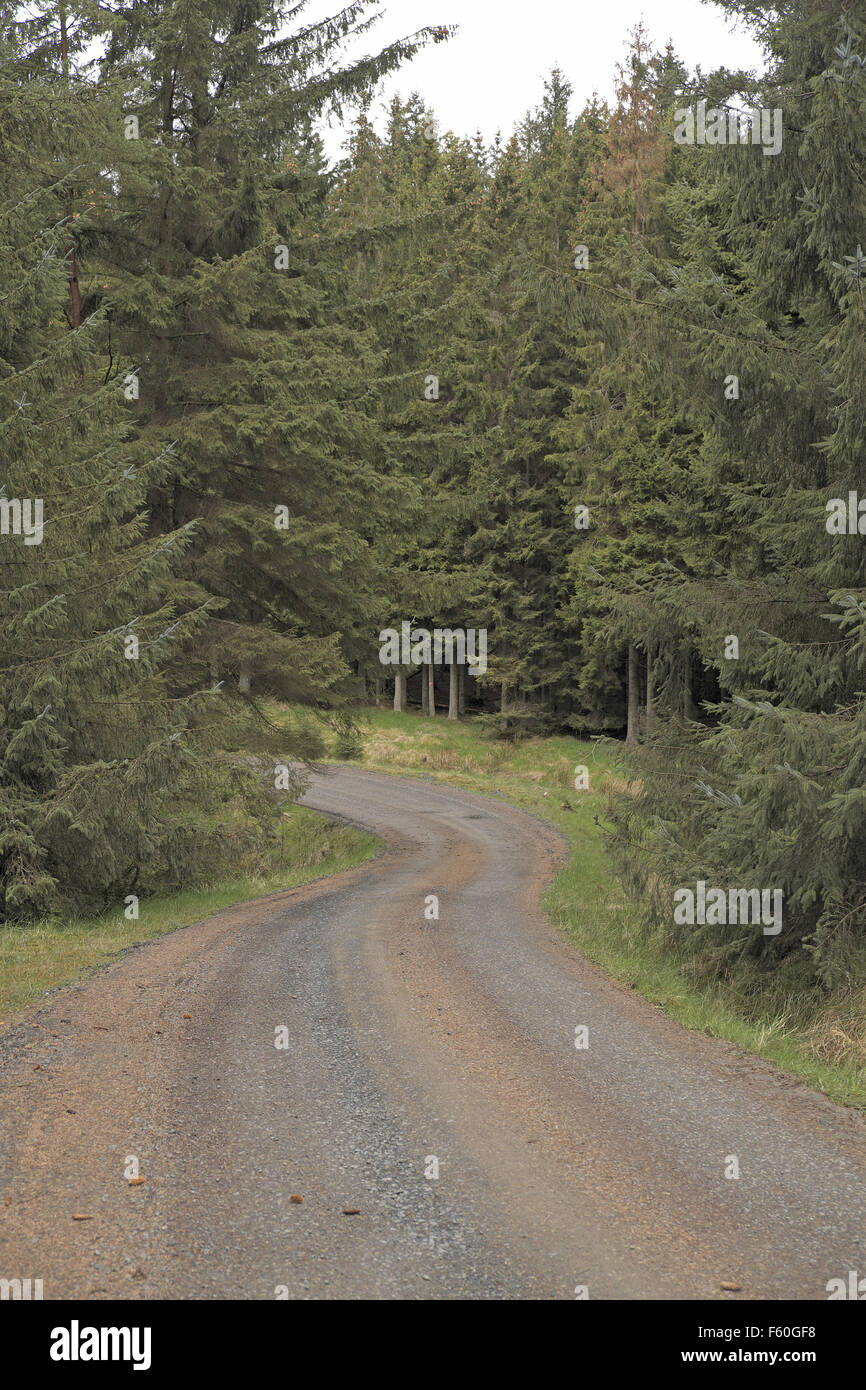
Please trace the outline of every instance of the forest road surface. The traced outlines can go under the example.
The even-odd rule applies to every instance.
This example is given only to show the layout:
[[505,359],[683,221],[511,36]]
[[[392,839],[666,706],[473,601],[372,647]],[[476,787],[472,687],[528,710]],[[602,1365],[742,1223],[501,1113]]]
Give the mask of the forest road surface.
[[[0,1277],[42,1278],[45,1298],[275,1298],[384,1298],[573,1299],[584,1286],[592,1299],[826,1299],[826,1281],[866,1267],[866,1124],[861,1113],[843,1109],[726,1044],[691,1034],[587,963],[545,920],[539,896],[564,858],[564,843],[550,827],[502,802],[442,786],[346,768],[316,776],[304,804],[367,826],[386,841],[383,855],[358,870],[242,905],[143,946],[87,980],[54,993],[0,1037]],[[439,897],[439,921],[425,919],[425,898]],[[574,1046],[578,1026],[588,1027],[588,1048]],[[145,1182],[129,1186],[133,1157]]]

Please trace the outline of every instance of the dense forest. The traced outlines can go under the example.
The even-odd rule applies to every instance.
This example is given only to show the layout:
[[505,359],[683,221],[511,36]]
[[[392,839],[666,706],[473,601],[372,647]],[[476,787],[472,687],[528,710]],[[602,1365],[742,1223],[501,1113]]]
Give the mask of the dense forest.
[[[3,433],[0,674],[0,914],[21,924],[214,873],[242,839],[273,834],[273,802],[262,794],[256,756],[300,764],[322,751],[317,719],[335,722],[351,745],[352,711],[374,698],[422,704],[429,717],[479,717],[493,739],[569,733],[618,739],[628,751],[629,781],[610,801],[606,837],[619,876],[647,920],[669,919],[675,885],[702,880],[784,891],[786,929],[776,937],[704,924],[680,929],[719,976],[740,961],[814,990],[866,976],[866,446],[864,302],[866,14],[834,0],[718,0],[764,42],[766,72],[692,72],[636,29],[626,44],[614,102],[576,100],[565,71],[554,70],[520,127],[493,142],[443,130],[421,95],[391,102],[384,127],[375,118],[378,82],[423,46],[448,42],[449,30],[433,26],[362,60],[344,57],[377,8],[358,0],[326,22],[306,24],[304,3],[240,0],[45,0],[26,11],[4,3],[0,39],[0,416]],[[487,632],[485,670],[382,665],[380,632],[406,624]],[[345,122],[345,158],[326,159],[320,121]],[[289,731],[268,717],[274,699],[291,708]]]

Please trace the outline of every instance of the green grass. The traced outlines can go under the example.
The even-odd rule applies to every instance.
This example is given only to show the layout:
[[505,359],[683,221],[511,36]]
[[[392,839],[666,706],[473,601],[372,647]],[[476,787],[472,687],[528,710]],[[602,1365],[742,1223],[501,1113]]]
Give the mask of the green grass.
[[[866,1010],[863,992],[824,997],[808,994],[779,1001],[753,979],[701,984],[688,977],[689,964],[662,930],[653,934],[638,928],[633,907],[626,903],[605,851],[602,831],[593,818],[604,820],[606,782],[618,778],[615,744],[565,737],[531,739],[511,745],[484,737],[473,719],[456,723],[415,713],[399,715],[384,709],[364,710],[364,766],[387,773],[426,776],[488,795],[499,795],[558,826],[573,847],[569,862],[546,894],[544,905],[552,921],[576,947],[613,977],[692,1030],[729,1041],[744,1051],[766,1059],[842,1103],[866,1109],[866,1059],[863,1026]],[[574,791],[574,770],[579,763],[589,768],[590,790]]]
[[40,922],[26,927],[0,927],[0,1024],[9,1022],[15,1013],[39,1000],[47,990],[72,982],[84,972],[117,958],[131,947],[210,916],[226,907],[354,867],[376,855],[381,844],[376,837],[357,828],[329,822],[324,816],[294,805],[286,814],[281,863],[259,876],[227,880],[186,892],[141,900],[139,920],[128,920],[117,909],[98,918]]

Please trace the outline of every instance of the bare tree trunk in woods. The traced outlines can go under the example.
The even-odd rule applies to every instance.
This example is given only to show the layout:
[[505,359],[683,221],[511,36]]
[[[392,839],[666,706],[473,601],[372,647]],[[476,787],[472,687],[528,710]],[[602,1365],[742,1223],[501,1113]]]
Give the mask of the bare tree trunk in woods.
[[685,719],[693,721],[698,719],[698,710],[694,700],[692,686],[692,671],[690,662],[686,675],[683,704]]
[[[158,231],[158,244],[160,249],[159,262],[160,273],[171,276],[172,265],[171,248],[173,236],[173,223],[172,190],[164,184],[160,191],[161,210]],[[171,148],[174,131],[174,112],[173,105],[176,80],[176,75],[170,63],[162,75],[160,100],[163,130],[166,147]],[[160,344],[164,353],[167,345]]]
[[[78,330],[82,322],[82,313],[76,250],[70,232],[69,240],[65,250],[65,257],[68,269],[68,281],[71,304],[71,327]],[[61,4],[59,12],[62,69],[64,84],[68,87],[69,83],[68,60],[68,36],[65,4]],[[74,190],[70,187],[67,191],[66,219],[70,230],[73,218],[73,206]]]
[[652,650],[648,648],[646,659],[646,724],[648,729],[653,725],[656,719],[656,713],[654,699],[654,658]]
[[426,666],[422,664],[421,671],[421,705],[423,713],[428,713],[429,707],[429,697],[428,674]]
[[459,715],[459,696],[458,692],[459,682],[459,678],[458,673],[460,668],[452,661],[450,665],[449,694],[449,702],[448,719],[457,721]]
[[458,669],[458,715],[461,717],[465,715],[465,686],[466,676],[465,667],[461,666]]
[[401,713],[405,712],[406,706],[406,676],[404,672],[398,671],[395,677],[394,702],[394,712]]
[[639,710],[639,670],[637,648],[631,643],[628,649],[628,705],[626,746],[631,747],[637,746],[638,742]]
[[429,681],[428,710],[428,714],[431,718],[435,716],[435,665],[431,662],[428,667]]

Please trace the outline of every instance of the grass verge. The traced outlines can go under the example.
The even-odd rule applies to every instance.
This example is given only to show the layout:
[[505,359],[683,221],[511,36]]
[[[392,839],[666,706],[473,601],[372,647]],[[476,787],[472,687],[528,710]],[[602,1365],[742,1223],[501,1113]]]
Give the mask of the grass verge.
[[40,922],[27,927],[0,927],[0,1026],[11,1021],[17,1012],[40,999],[46,991],[71,982],[84,972],[117,958],[133,946],[208,917],[225,907],[355,867],[374,856],[381,844],[376,837],[354,827],[333,823],[319,814],[293,805],[285,816],[282,861],[261,875],[219,882],[181,893],[141,900],[139,920],[128,920],[116,909],[98,918]]

